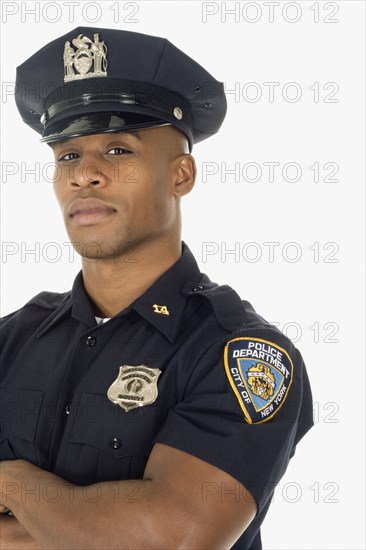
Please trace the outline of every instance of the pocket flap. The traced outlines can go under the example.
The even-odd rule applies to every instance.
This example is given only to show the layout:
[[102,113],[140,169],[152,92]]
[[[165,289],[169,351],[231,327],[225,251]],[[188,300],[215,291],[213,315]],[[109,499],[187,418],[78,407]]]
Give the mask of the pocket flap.
[[117,405],[111,403],[107,397],[100,395],[83,393],[79,406],[72,405],[71,410],[76,416],[70,438],[70,443],[88,444],[106,453],[115,458],[137,456],[148,456],[151,450],[153,438],[158,432],[164,420],[167,410],[149,405],[126,412]]

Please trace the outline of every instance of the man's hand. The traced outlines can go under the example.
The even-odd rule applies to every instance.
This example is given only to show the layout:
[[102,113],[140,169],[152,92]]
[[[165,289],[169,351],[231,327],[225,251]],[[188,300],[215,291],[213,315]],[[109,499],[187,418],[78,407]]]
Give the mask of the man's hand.
[[[10,510],[5,504],[0,504],[0,546],[1,550],[38,550],[42,548],[40,544],[31,537],[27,531],[14,516],[8,514]],[[5,488],[3,476],[1,476],[0,493],[0,501],[3,502],[6,498],[3,493]],[[0,465],[0,472],[3,473],[5,462],[1,462]]]

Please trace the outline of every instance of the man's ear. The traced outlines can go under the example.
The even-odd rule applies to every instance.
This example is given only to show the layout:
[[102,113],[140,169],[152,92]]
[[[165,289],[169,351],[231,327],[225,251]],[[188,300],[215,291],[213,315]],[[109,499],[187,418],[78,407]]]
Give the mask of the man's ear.
[[192,155],[188,154],[180,154],[175,160],[175,168],[174,191],[174,195],[178,197],[184,196],[190,192],[194,186],[197,172],[196,165],[195,161]]

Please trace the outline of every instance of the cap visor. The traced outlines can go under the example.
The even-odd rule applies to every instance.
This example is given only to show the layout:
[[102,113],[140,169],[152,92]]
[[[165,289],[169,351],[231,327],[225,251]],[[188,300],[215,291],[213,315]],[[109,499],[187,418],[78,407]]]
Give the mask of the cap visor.
[[43,133],[41,142],[50,143],[67,140],[76,137],[95,134],[106,133],[121,132],[129,130],[135,130],[165,125],[169,125],[170,123],[158,118],[151,117],[143,114],[128,112],[113,112],[90,113],[76,116],[71,116],[48,124]]

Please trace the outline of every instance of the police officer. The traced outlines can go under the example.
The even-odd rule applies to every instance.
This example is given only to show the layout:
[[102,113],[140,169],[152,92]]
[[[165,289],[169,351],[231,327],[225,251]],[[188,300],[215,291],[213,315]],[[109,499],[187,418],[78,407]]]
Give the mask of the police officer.
[[[181,241],[180,199],[193,188],[196,172],[191,146],[219,131],[227,109],[222,84],[166,39],[121,30],[78,28],[46,45],[17,69],[16,100],[21,117],[52,147],[57,167],[54,189],[71,242],[82,258],[82,267],[69,293],[41,292],[19,310],[2,319],[1,376],[2,409],[0,451],[2,477],[0,503],[5,514],[0,519],[4,548],[162,548],[260,550],[260,529],[277,483],[283,475],[299,441],[312,425],[312,403],[308,379],[301,355],[284,335],[264,320],[228,286],[216,284],[201,272],[187,245]],[[36,88],[40,95],[25,93]]]

